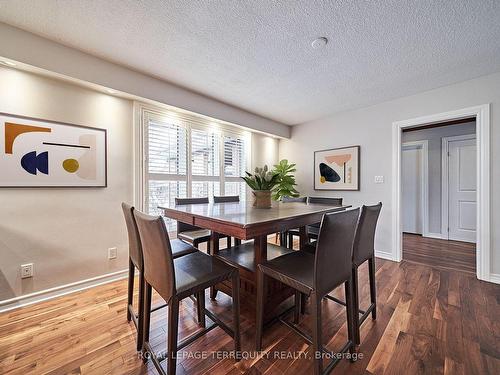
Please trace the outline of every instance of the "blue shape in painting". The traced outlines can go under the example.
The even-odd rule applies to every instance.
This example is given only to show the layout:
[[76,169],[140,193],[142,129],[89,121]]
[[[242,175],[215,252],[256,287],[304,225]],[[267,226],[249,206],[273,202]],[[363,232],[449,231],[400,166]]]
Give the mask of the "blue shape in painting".
[[320,176],[324,178],[325,181],[332,182],[336,182],[340,181],[340,177],[336,171],[335,170],[324,163],[320,163],[319,167],[320,171]]
[[21,160],[21,167],[29,173],[33,175],[37,175],[37,171],[38,171],[44,174],[48,174],[48,152],[43,152],[37,155],[35,150],[24,155]]

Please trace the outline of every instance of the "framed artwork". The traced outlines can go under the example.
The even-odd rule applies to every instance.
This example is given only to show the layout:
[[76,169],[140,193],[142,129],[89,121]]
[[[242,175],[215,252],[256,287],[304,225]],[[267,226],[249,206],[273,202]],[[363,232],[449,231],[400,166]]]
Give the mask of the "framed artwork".
[[360,146],[346,147],[326,150],[314,151],[314,190],[359,190],[360,176]]
[[102,129],[13,115],[0,112],[0,187],[107,187],[107,139],[106,130]]

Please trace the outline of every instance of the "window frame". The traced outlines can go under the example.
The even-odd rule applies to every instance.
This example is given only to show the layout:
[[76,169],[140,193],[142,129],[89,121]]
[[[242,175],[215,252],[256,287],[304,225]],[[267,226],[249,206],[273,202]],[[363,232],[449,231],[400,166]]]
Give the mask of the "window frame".
[[[248,171],[251,164],[251,132],[232,125],[204,117],[163,109],[146,106],[139,103],[135,104],[138,124],[134,133],[134,142],[136,146],[134,154],[134,173],[139,183],[135,188],[134,194],[135,206],[146,212],[149,207],[149,181],[186,181],[186,197],[192,197],[192,182],[219,182],[219,195],[225,195],[225,182],[244,182],[240,177],[225,176],[224,169],[224,137],[228,136],[244,140],[244,153],[245,161],[244,169]],[[152,117],[156,117],[161,121],[167,121],[186,129],[186,174],[175,174],[149,173],[149,135],[148,124]],[[219,176],[192,175],[192,129],[218,134],[219,141]]]

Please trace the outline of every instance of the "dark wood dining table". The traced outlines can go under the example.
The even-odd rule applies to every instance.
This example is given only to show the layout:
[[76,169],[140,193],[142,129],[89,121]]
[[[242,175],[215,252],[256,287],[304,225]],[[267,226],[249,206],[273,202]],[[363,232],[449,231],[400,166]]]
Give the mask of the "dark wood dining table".
[[[227,203],[217,203],[186,205],[171,207],[164,205],[158,206],[163,210],[166,217],[202,228],[211,230],[210,254],[238,267],[240,272],[240,293],[242,302],[255,307],[256,295],[256,269],[257,265],[294,250],[287,249],[267,242],[268,235],[299,227],[301,250],[307,242],[306,226],[312,224],[320,222],[324,214],[344,210],[352,206],[347,205],[337,206],[318,204],[310,204],[298,202],[274,203],[272,207],[267,209],[253,208],[250,202],[229,202]],[[266,317],[271,317],[282,302],[294,293],[291,289],[276,281],[268,284],[268,289],[265,311]],[[220,236],[230,236],[235,238],[237,245],[227,249],[219,249],[219,240]],[[230,284],[217,284],[217,289],[231,296],[231,289]],[[246,242],[240,242],[244,240],[254,240]]]

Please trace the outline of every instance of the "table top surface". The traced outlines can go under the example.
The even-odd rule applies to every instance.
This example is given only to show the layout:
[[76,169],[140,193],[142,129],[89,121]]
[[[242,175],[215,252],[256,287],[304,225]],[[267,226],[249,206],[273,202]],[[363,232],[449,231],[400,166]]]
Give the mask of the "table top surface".
[[280,203],[282,202],[274,202],[271,208],[265,209],[261,209],[253,207],[251,202],[233,202],[229,203],[217,203],[199,204],[183,205],[171,207],[167,207],[167,205],[159,205],[159,208],[164,209],[167,217],[169,216],[169,212],[177,212],[186,214],[190,216],[195,216],[213,220],[233,225],[244,227],[270,222],[284,220],[302,216],[339,211],[352,206],[346,205],[339,206],[318,204],[310,204],[298,202]]

